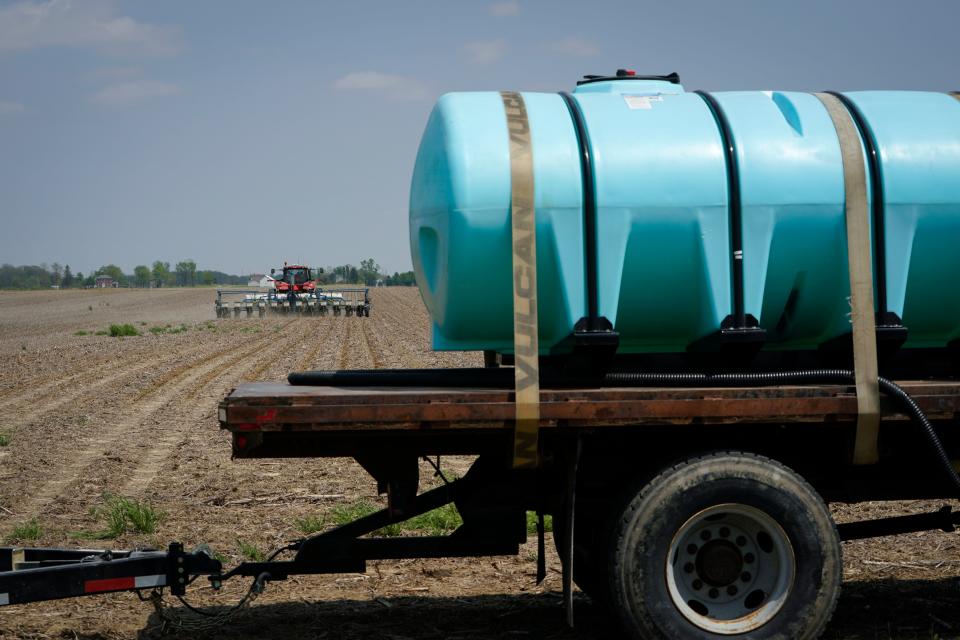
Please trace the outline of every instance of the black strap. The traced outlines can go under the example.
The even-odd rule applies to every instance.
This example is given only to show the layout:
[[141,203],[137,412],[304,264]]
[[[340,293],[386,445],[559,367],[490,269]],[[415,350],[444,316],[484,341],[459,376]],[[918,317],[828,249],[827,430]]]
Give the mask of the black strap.
[[592,331],[600,331],[605,329],[599,319],[597,260],[596,242],[597,236],[597,219],[594,168],[584,116],[577,102],[572,95],[566,92],[560,93],[570,113],[576,134],[579,151],[582,185],[582,204],[585,246],[584,250],[587,303],[587,330]]
[[744,299],[743,253],[742,238],[742,210],[740,178],[734,139],[729,121],[718,101],[710,94],[704,91],[696,91],[709,108],[717,124],[723,145],[728,187],[728,210],[729,214],[732,282],[732,318],[735,328],[743,328],[747,326]]

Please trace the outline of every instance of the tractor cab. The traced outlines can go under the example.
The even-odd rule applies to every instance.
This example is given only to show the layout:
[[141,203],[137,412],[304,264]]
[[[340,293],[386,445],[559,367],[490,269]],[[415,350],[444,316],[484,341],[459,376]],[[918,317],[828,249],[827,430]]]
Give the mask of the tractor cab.
[[275,287],[278,292],[289,293],[311,292],[315,290],[316,285],[310,268],[302,265],[290,265],[284,264],[279,277],[276,269],[271,269],[271,276],[275,276]]

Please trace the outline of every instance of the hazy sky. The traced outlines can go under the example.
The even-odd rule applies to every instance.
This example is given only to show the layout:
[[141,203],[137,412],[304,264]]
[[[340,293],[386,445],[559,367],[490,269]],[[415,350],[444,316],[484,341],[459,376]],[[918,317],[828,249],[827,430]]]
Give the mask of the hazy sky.
[[634,68],[643,73],[679,72],[686,89],[960,89],[960,51],[957,47],[958,1],[584,1],[362,1],[326,2],[31,0],[0,3],[0,262],[19,264],[60,263],[85,272],[112,261],[130,272],[136,264],[194,258],[200,267],[235,272],[263,271],[288,259],[331,265],[373,256],[389,271],[410,269],[407,223],[408,188],[418,142],[433,102],[443,92],[458,90],[564,90],[583,74]]

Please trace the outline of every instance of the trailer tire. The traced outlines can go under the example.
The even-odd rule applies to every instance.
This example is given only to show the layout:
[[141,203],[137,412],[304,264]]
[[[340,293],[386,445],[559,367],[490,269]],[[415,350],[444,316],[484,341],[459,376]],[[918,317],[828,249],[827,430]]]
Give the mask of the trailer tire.
[[611,602],[629,638],[717,638],[746,633],[752,638],[805,639],[819,637],[833,613],[840,590],[842,562],[838,533],[827,508],[817,493],[801,476],[776,461],[748,453],[724,452],[690,459],[668,469],[646,484],[629,502],[614,525],[609,564]]

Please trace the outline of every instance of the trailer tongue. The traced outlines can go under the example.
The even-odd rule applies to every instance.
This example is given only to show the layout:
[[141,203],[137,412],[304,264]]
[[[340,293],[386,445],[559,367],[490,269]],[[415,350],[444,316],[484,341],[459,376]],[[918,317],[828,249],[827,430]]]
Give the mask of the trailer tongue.
[[0,606],[122,591],[134,591],[166,588],[174,595],[183,595],[189,582],[198,575],[216,576],[222,572],[221,563],[213,558],[204,548],[187,554],[179,543],[172,543],[166,551],[127,551],[21,548],[0,548]]

